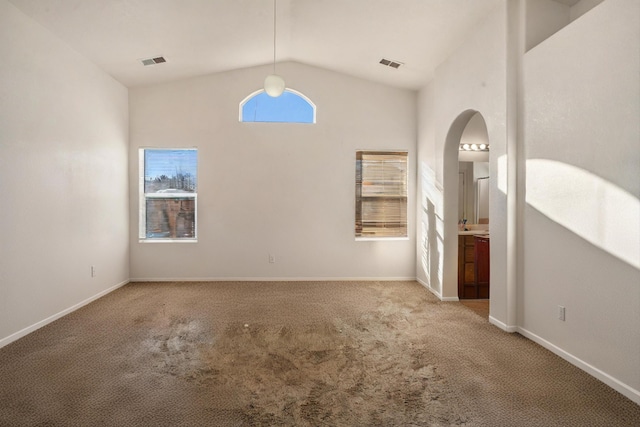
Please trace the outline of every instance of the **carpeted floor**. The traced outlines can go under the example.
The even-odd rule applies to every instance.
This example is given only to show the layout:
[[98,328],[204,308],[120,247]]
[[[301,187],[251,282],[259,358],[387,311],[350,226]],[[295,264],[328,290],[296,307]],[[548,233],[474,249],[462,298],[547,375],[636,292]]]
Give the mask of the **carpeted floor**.
[[458,303],[442,303],[416,282],[218,282],[210,283],[137,283],[128,285],[0,350],[0,426],[505,426],[640,426],[640,407],[597,380],[520,335],[504,333],[487,322],[486,318]]
[[490,312],[490,303],[488,299],[463,299],[459,301],[462,305],[468,308],[473,311],[480,316],[488,320]]

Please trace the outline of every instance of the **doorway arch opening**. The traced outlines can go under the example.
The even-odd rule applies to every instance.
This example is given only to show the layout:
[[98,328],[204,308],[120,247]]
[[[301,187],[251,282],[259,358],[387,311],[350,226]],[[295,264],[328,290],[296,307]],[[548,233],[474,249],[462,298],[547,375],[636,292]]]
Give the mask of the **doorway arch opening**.
[[[460,113],[450,126],[445,142],[443,157],[444,235],[443,296],[449,299],[488,299],[490,295],[489,262],[489,187],[489,141],[486,123],[481,113],[471,109]],[[460,150],[465,144],[476,149],[468,150]]]

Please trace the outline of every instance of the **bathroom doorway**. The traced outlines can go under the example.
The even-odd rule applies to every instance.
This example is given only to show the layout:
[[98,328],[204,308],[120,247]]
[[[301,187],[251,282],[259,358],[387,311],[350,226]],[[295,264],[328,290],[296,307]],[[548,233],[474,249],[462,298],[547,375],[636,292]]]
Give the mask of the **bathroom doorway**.
[[458,299],[463,300],[486,300],[487,307],[490,294],[490,235],[489,198],[489,159],[490,147],[486,125],[481,114],[476,112],[469,120],[461,134],[458,150],[458,240]]

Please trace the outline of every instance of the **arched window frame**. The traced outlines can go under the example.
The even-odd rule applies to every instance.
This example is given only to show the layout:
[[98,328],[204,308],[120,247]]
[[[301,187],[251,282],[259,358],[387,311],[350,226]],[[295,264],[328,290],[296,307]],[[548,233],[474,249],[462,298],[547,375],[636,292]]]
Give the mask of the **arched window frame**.
[[[265,92],[264,89],[259,89],[250,94],[240,102],[239,107],[239,121],[243,123],[303,123],[307,124],[307,122],[267,122],[243,121],[243,109],[246,103],[256,96],[260,95],[260,94]],[[312,107],[313,116],[311,124],[316,124],[316,106],[307,96],[300,92],[294,89],[286,88],[285,91],[293,94],[299,97]]]

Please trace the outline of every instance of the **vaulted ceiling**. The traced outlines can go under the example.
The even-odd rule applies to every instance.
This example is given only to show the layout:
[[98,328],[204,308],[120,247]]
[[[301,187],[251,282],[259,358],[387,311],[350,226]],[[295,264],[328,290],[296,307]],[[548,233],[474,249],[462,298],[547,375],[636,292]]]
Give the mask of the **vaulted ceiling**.
[[[126,86],[133,87],[265,64],[273,62],[274,0],[10,0],[16,7],[41,24]],[[434,70],[486,15],[499,4],[501,0],[277,0],[276,31],[277,62],[296,61],[403,88],[418,89],[432,78]],[[141,63],[141,59],[164,56],[168,62],[145,67]],[[378,62],[383,58],[403,63],[397,70]]]

